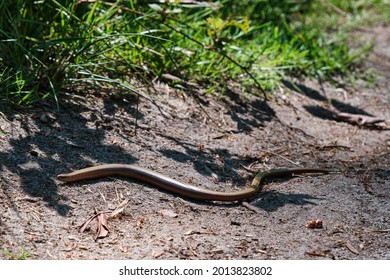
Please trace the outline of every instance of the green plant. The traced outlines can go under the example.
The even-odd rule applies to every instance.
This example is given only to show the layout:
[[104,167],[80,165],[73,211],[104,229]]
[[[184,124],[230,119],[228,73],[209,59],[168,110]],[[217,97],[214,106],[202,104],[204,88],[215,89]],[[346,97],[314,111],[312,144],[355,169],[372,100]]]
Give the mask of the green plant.
[[[322,1],[256,0],[248,1],[224,0],[217,3],[195,4],[189,7],[178,2],[163,4],[146,4],[130,0],[104,1],[42,0],[38,1],[0,0],[0,99],[20,105],[32,106],[35,102],[50,98],[58,101],[61,91],[75,91],[87,88],[102,88],[142,95],[136,85],[140,83],[150,85],[150,80],[168,73],[202,85],[210,90],[222,91],[231,82],[242,85],[248,93],[262,94],[275,88],[285,76],[302,76],[327,78],[336,75],[348,75],[358,62],[358,58],[368,50],[370,46],[364,46],[355,53],[351,53],[347,41],[347,32],[374,14],[389,11],[386,0],[352,1],[326,0]],[[321,9],[321,16],[316,12]]]
[[7,249],[1,248],[3,252],[7,255],[9,259],[16,260],[25,260],[31,257],[31,252],[30,252],[21,246],[20,247],[20,252],[19,252],[16,254],[9,251]]

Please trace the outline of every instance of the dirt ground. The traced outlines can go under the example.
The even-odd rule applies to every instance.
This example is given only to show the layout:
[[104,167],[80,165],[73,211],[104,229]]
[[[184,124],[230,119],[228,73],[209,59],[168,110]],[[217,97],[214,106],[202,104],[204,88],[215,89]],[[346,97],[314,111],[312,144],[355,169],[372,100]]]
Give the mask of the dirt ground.
[[[153,102],[142,98],[137,109],[135,98],[111,96],[107,93],[63,96],[59,113],[50,103],[28,112],[14,112],[1,105],[0,128],[0,185],[0,259],[19,258],[25,249],[32,259],[390,259],[390,27],[377,27],[364,32],[378,41],[366,64],[382,72],[377,86],[369,87],[358,81],[354,86],[338,87],[313,81],[285,80],[285,86],[276,92],[273,100],[265,102],[260,97],[246,96],[234,87],[221,98],[205,96],[200,89],[190,87],[185,94],[164,83],[156,83],[159,94],[152,94]],[[254,175],[247,169],[258,170],[286,167],[323,167],[338,171],[327,175],[301,176],[267,181],[259,194],[246,204],[193,201],[126,178],[109,178],[66,184],[57,181],[55,175],[88,166],[104,163],[128,163],[146,167],[187,183],[218,191],[238,190],[249,184]],[[110,236],[95,241],[96,223],[92,223],[90,230],[80,233],[79,226],[97,211],[112,210],[128,197],[130,201],[124,211],[108,221]],[[381,117],[387,121],[373,126],[361,126],[332,119],[331,111],[335,109],[343,112]],[[321,219],[323,228],[307,228],[307,222]]]

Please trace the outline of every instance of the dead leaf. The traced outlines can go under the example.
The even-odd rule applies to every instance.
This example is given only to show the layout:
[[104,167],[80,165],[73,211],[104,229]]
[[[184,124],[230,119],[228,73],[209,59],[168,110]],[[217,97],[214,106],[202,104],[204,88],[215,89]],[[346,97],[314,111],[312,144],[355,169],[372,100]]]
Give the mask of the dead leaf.
[[110,231],[108,224],[108,218],[112,218],[123,212],[129,201],[129,199],[126,199],[118,205],[115,209],[114,211],[102,211],[97,213],[86,220],[79,228],[79,232],[81,233],[85,231],[93,220],[96,218],[97,220],[97,227],[96,231],[95,242],[98,238],[102,238],[107,237]]
[[107,236],[109,232],[109,230],[107,218],[107,213],[112,213],[109,211],[103,211],[94,215],[88,219],[80,226],[79,231],[81,233],[85,231],[93,220],[97,217],[97,234],[95,237],[95,242],[98,238],[102,238]]
[[261,214],[262,212],[259,208],[253,205],[249,204],[249,203],[244,201],[243,203],[242,201],[242,206],[243,206],[252,211],[256,213]]
[[108,236],[109,232],[107,217],[106,213],[102,212],[98,214],[97,219],[97,233],[95,237],[95,241],[99,238],[103,238]]
[[96,218],[97,214],[95,214],[95,215],[86,220],[80,227],[79,230],[80,233],[84,232],[91,222],[92,220]]

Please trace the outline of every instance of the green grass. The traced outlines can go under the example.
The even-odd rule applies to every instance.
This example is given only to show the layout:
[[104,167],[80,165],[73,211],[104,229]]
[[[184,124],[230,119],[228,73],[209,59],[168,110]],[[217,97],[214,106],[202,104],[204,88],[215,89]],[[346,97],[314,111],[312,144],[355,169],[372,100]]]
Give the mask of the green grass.
[[280,80],[287,76],[328,78],[337,75],[348,75],[358,63],[361,56],[369,47],[363,46],[353,54],[347,44],[348,31],[357,26],[389,21],[390,10],[388,0],[346,1],[326,0],[320,1],[254,0],[250,1],[224,0],[210,6],[171,4],[136,4],[143,1],[82,1],[50,0],[22,1],[0,0],[0,99],[17,105],[30,106],[37,102],[48,99],[60,100],[62,92],[82,91],[86,89],[106,88],[112,91],[123,91],[146,96],[136,88],[140,84],[151,85],[151,80],[167,73],[200,84],[211,91],[222,92],[230,81],[239,84],[248,92],[262,95],[280,85]]
[[30,252],[22,247],[21,245],[18,253],[13,253],[9,251],[6,249],[0,247],[0,248],[4,253],[10,260],[25,260],[31,257],[31,252]]

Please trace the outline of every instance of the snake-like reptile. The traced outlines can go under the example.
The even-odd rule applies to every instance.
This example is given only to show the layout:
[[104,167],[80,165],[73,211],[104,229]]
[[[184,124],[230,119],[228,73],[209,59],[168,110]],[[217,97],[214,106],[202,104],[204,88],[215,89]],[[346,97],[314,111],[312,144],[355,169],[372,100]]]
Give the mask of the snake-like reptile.
[[183,183],[164,175],[145,168],[134,165],[124,164],[106,164],[82,169],[70,173],[57,175],[57,179],[64,182],[74,182],[84,180],[94,179],[111,176],[123,176],[145,182],[181,196],[193,199],[209,201],[241,201],[254,197],[260,189],[261,184],[265,179],[289,176],[296,174],[313,173],[329,173],[331,170],[319,168],[304,168],[282,169],[272,169],[268,171],[259,172],[252,181],[251,185],[247,188],[232,192],[222,192],[209,190]]

